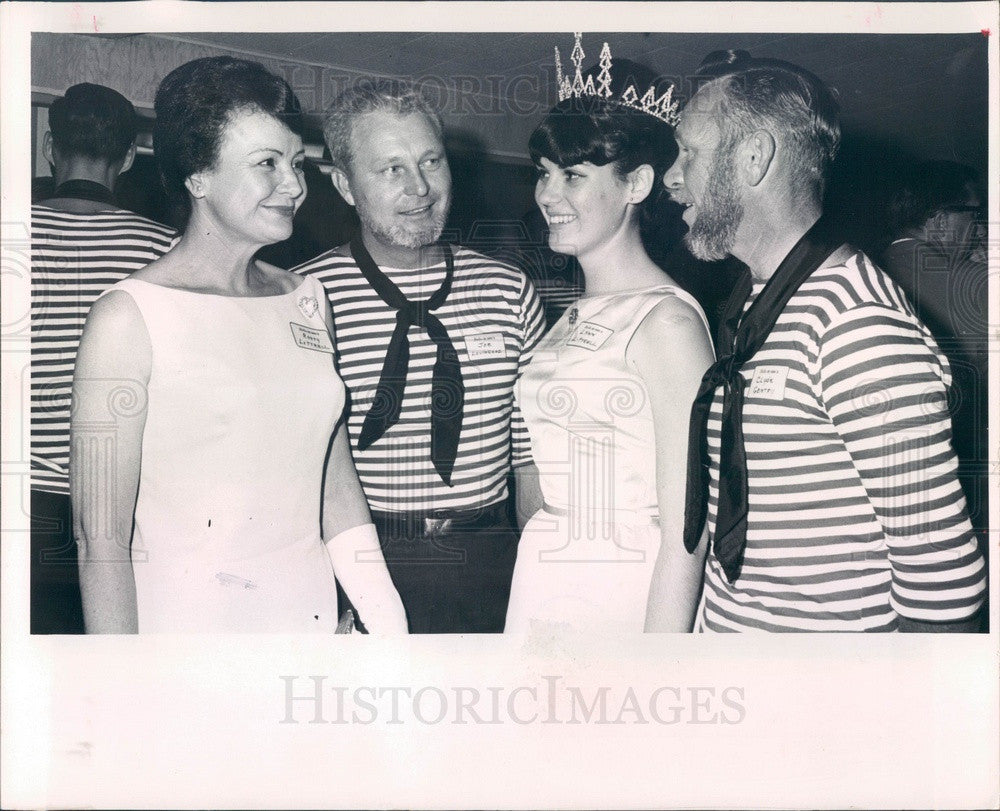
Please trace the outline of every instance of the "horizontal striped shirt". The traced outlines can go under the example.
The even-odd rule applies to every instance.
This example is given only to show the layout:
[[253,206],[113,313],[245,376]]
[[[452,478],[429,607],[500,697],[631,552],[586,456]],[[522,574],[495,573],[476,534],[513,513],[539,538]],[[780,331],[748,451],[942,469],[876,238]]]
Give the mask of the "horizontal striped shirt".
[[31,457],[31,488],[68,495],[70,398],[76,353],[87,314],[94,300],[107,288],[164,254],[177,238],[173,229],[125,210],[114,209],[95,213],[71,213],[36,204],[32,208],[31,245]]
[[[410,351],[408,374],[399,421],[363,452],[356,448],[362,425],[372,404],[395,323],[395,310],[380,299],[362,274],[345,246],[331,251],[295,269],[296,273],[314,275],[325,287],[332,308],[338,370],[349,391],[348,426],[360,479],[372,510],[399,512],[472,509],[501,501],[507,496],[507,478],[511,465],[530,460],[529,438],[513,401],[513,388],[543,330],[542,310],[535,289],[520,270],[464,248],[455,248],[453,283],[446,302],[434,310],[458,352],[465,390],[462,428],[451,486],[444,484],[430,460],[431,383],[436,347],[423,327],[413,324],[408,332]],[[439,288],[446,274],[443,263],[428,268],[408,269],[380,268],[410,301],[426,300]]]
[[[698,626],[700,630],[831,631],[895,631],[900,615],[914,620],[952,622],[968,619],[982,603],[986,570],[967,516],[964,496],[957,479],[947,399],[950,374],[947,361],[899,288],[864,256],[856,253],[845,265],[818,269],[791,298],[759,353],[740,370],[747,382],[743,420],[749,484],[749,510],[745,561],[737,582],[729,584],[718,560],[710,551]],[[716,394],[707,426],[711,468],[708,526],[712,538],[717,505],[722,390]]]

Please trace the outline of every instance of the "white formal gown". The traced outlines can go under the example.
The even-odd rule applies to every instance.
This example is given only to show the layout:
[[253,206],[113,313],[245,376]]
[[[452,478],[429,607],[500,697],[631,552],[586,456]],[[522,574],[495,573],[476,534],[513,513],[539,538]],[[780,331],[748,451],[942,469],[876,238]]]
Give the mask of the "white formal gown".
[[[533,515],[522,533],[514,572],[505,632],[524,632],[541,625],[569,627],[583,631],[642,632],[652,571],[660,546],[655,468],[656,462],[652,413],[646,384],[626,360],[626,350],[640,324],[660,301],[675,296],[695,307],[708,331],[701,308],[689,294],[674,285],[662,285],[641,290],[583,297],[563,315],[538,346],[521,379],[517,395],[531,438],[533,460],[538,468],[546,509]],[[663,347],[663,363],[669,374],[671,347]]]

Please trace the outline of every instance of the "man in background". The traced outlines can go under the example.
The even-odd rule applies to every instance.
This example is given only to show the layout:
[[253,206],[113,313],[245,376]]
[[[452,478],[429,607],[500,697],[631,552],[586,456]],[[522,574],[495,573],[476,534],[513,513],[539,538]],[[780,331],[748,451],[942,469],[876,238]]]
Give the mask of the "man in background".
[[340,195],[356,209],[361,228],[350,243],[332,250],[298,268],[296,272],[315,275],[326,288],[333,313],[339,371],[349,390],[348,425],[357,469],[378,529],[385,561],[405,607],[411,633],[503,632],[518,536],[508,516],[507,482],[512,462],[529,458],[528,436],[513,402],[514,384],[544,328],[539,298],[522,271],[464,248],[439,242],[451,202],[451,179],[438,114],[411,85],[393,80],[361,81],[343,92],[326,113],[324,133],[334,167],[332,180]]
[[[132,104],[114,89],[83,82],[73,86],[52,103],[42,149],[51,166],[55,185],[53,196],[32,206],[31,242],[31,508],[31,633],[83,633],[75,543],[72,534],[68,477],[70,397],[77,346],[90,305],[107,288],[167,252],[176,237],[174,230],[121,208],[115,201],[114,190],[119,176],[133,165],[138,120]],[[123,398],[127,400],[128,381],[123,381]]]
[[960,460],[959,476],[965,490],[973,526],[983,531],[988,528],[989,460],[987,436],[988,389],[988,268],[986,234],[986,194],[973,167],[947,160],[921,162],[903,174],[890,204],[893,240],[882,256],[883,269],[902,287],[950,362],[956,393],[952,399],[953,441]]
[[956,356],[970,361],[980,355],[985,369],[987,305],[986,198],[976,173],[971,167],[951,161],[937,160],[918,164],[903,176],[891,202],[893,241],[882,256],[884,269],[905,291],[921,317],[947,352],[953,346],[957,348]]

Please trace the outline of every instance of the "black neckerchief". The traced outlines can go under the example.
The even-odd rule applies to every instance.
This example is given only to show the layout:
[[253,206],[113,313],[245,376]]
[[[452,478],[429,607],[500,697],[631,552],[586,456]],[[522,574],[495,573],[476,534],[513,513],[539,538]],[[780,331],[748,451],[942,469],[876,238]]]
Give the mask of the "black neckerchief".
[[424,328],[437,348],[431,387],[431,460],[442,480],[450,487],[462,424],[465,391],[457,353],[442,323],[432,312],[444,303],[450,291],[454,272],[454,262],[450,246],[442,244],[447,275],[438,290],[427,300],[416,302],[409,301],[372,259],[359,233],[350,241],[350,252],[362,273],[382,300],[396,311],[396,324],[388,348],[373,403],[364,421],[357,447],[363,451],[380,438],[400,417],[409,361],[408,328],[415,324]]
[[739,370],[759,351],[791,297],[806,279],[820,267],[843,242],[833,231],[827,218],[821,217],[801,238],[789,252],[741,319],[742,310],[752,290],[752,281],[748,271],[742,275],[727,302],[725,314],[719,328],[718,349],[721,357],[706,371],[691,411],[689,434],[684,543],[690,553],[697,547],[706,516],[709,475],[709,456],[707,444],[707,421],[716,388],[723,386],[723,398],[719,476],[719,499],[713,543],[715,554],[732,584],[739,576],[745,554],[748,505],[748,487],[742,416],[745,381]]
[[59,184],[49,198],[69,198],[85,200],[117,206],[113,192],[105,186],[99,183],[82,179],[72,179]]

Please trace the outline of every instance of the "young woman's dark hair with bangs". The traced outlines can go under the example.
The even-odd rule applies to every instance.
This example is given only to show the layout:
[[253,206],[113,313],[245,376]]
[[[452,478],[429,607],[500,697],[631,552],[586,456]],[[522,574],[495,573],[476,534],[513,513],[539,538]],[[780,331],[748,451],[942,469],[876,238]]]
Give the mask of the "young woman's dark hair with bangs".
[[[556,105],[530,136],[528,146],[531,159],[537,165],[542,157],[563,168],[583,163],[599,166],[614,164],[617,174],[623,178],[638,167],[647,164],[653,168],[655,179],[650,194],[638,207],[639,226],[645,247],[653,257],[662,256],[684,232],[679,207],[670,200],[661,180],[678,155],[672,127],[664,121],[640,110],[616,102],[617,94],[610,99],[591,97],[569,98]],[[631,83],[641,93],[653,85],[658,98],[671,84],[661,79],[650,69],[629,60],[616,60],[612,69],[612,88],[621,89]],[[593,74],[596,80],[597,69],[593,68],[582,75]]]
[[163,185],[173,202],[189,205],[184,183],[192,174],[210,168],[215,164],[224,130],[234,112],[246,110],[258,110],[276,118],[298,136],[303,134],[303,119],[299,102],[288,83],[256,62],[225,56],[201,58],[185,63],[168,74],[160,84],[155,99],[154,151]]

